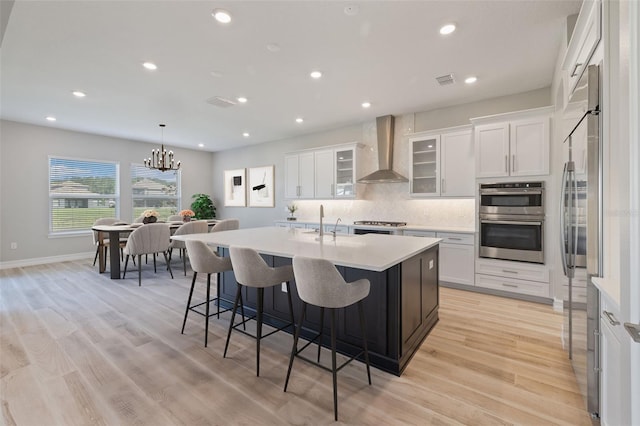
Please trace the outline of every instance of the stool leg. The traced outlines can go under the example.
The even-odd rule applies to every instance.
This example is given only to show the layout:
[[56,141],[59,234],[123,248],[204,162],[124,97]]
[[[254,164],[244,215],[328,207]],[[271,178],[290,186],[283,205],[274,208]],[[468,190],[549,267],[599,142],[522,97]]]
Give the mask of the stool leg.
[[260,344],[262,333],[263,308],[264,298],[264,288],[257,288],[257,293],[258,297],[257,304],[257,318],[256,351],[256,375],[259,376],[260,366]]
[[318,346],[317,361],[320,362],[321,353],[321,349],[323,337],[323,333],[324,313],[324,307],[321,307],[320,314],[320,326],[319,337]]
[[243,302],[242,295],[240,292],[240,306],[242,318],[243,324],[243,330],[247,331],[246,330],[246,324]]
[[207,281],[206,302],[206,310],[205,315],[206,319],[205,326],[205,348],[207,347],[208,341],[209,316],[210,302],[210,279],[211,275],[209,272],[207,275]]
[[197,272],[194,271],[191,287],[187,303],[187,308],[186,306],[185,314],[182,327],[181,334],[184,334],[184,331],[190,306],[191,306],[191,302],[195,284],[196,280]]
[[186,249],[181,249],[183,261],[184,274],[186,277]]
[[339,420],[338,419],[337,382],[336,357],[336,341],[335,318],[335,309],[330,308],[331,314],[331,339],[332,361],[333,390],[334,408],[334,413],[335,421]]
[[[165,259],[166,265],[167,263],[167,268],[170,273],[170,275],[172,279],[174,278],[172,272],[170,265],[170,263],[167,257],[167,256],[166,252],[163,252],[163,254]],[[155,253],[154,255],[154,263],[155,261]]]
[[365,317],[364,315],[363,302],[361,299],[358,303],[358,308],[360,320],[360,325],[362,332],[363,344],[364,354],[366,366],[369,385],[371,385],[371,380],[369,358],[368,353],[366,331]]
[[139,255],[138,258],[138,268],[139,282],[139,286],[141,286],[141,255]]
[[241,290],[242,286],[241,284],[237,284],[238,287],[235,300],[234,305],[232,312],[232,315],[229,326],[228,333],[225,345],[224,353],[223,354],[223,359],[224,357],[225,359],[228,348],[230,337],[233,327],[238,303],[241,297]]
[[297,346],[299,337],[304,319],[305,319],[306,309],[307,304],[303,301],[301,310],[300,321],[294,335],[294,341],[290,357],[289,365],[288,369],[284,389],[286,393],[294,358],[297,354]]
[[221,274],[219,271],[216,276],[216,287],[217,285],[216,291],[217,311],[217,319],[221,318],[220,317],[220,282]]
[[129,257],[129,255],[127,255],[125,259],[125,262],[124,267],[123,274],[122,278],[125,279],[127,268]]
[[157,273],[156,266],[156,253],[153,253],[153,259],[154,269],[154,273]]
[[288,298],[289,312],[290,312],[291,324],[294,330],[295,330],[295,323],[293,311],[293,306],[291,297],[290,284],[288,280],[286,283],[287,294]]

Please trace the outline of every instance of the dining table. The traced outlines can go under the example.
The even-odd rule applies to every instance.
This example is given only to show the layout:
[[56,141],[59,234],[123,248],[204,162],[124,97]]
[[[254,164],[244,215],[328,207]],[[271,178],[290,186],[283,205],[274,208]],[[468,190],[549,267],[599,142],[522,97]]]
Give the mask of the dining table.
[[[98,232],[98,242],[100,249],[98,250],[99,262],[99,272],[103,274],[106,270],[106,257],[103,249],[104,245],[103,241],[107,237],[110,243],[109,248],[110,274],[110,279],[121,279],[121,262],[119,244],[114,242],[119,242],[121,238],[131,233],[137,228],[141,226],[146,226],[142,223],[134,223],[130,224],[104,225],[94,225],[91,230]],[[158,223],[164,223],[171,229],[171,234],[184,223],[181,221],[173,221],[169,222],[155,222]],[[209,219],[207,221],[210,229],[221,220]]]

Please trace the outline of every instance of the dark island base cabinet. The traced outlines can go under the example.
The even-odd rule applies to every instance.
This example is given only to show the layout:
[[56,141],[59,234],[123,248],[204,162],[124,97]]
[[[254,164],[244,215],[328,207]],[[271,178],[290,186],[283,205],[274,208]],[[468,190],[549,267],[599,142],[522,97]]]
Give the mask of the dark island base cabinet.
[[[382,272],[376,272],[354,268],[338,267],[345,280],[351,282],[365,277],[371,281],[370,295],[363,301],[367,331],[367,341],[371,365],[393,374],[400,376],[411,358],[438,320],[439,289],[438,284],[438,245]],[[337,337],[337,350],[344,354],[352,355],[361,352],[362,340],[356,305],[337,311],[338,332]],[[264,311],[266,324],[280,326],[289,319],[287,296],[280,286],[265,289]],[[320,321],[320,309],[309,305],[301,337],[309,339],[316,335]],[[220,289],[224,305],[231,306],[237,290],[234,272],[224,272]],[[243,294],[246,315],[253,315],[256,304],[256,289],[246,288]],[[299,321],[301,304],[295,284],[291,282],[291,288],[295,320]],[[292,259],[272,256],[262,256],[270,266],[290,265]],[[323,346],[330,347],[329,314],[324,319]],[[224,256],[228,256],[228,249],[223,249]]]

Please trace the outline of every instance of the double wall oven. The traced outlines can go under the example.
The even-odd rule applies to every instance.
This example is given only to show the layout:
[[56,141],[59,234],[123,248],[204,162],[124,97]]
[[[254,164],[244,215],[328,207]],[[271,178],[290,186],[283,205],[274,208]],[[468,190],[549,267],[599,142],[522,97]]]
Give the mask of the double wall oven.
[[544,220],[545,216],[544,195],[544,182],[510,182],[506,183],[480,184],[479,219],[480,229],[479,256],[485,258],[492,258],[537,263],[544,263]]

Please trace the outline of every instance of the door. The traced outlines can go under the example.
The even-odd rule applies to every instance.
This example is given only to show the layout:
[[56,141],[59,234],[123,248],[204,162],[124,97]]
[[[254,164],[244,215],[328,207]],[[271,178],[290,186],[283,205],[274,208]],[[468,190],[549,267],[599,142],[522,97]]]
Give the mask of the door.
[[464,196],[473,197],[475,194],[475,170],[474,147],[471,130],[446,134],[441,135],[441,161],[440,165],[441,171],[441,181],[440,192],[441,196]]
[[335,151],[335,177],[334,198],[351,198],[355,197],[355,167],[356,163],[355,152],[355,148],[351,148],[347,149],[339,149]]
[[492,177],[509,176],[509,123],[496,123],[476,126],[474,139],[475,149],[476,171],[476,177]]

